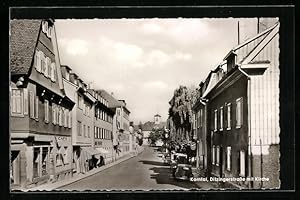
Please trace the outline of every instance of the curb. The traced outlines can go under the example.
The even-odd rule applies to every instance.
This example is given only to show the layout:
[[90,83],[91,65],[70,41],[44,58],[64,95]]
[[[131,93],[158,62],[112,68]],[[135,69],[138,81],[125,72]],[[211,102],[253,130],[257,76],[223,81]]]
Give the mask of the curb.
[[97,169],[91,171],[83,175],[84,174],[79,174],[79,175],[66,180],[62,180],[57,182],[47,184],[43,184],[39,186],[27,189],[25,189],[21,190],[25,192],[44,191],[49,191],[54,190],[73,183],[77,182],[81,180],[89,177],[95,174],[114,166],[120,163],[130,159],[137,156],[145,150],[143,148],[142,151],[138,152],[135,154],[130,153],[126,155],[123,156],[123,157],[116,161],[103,166]]

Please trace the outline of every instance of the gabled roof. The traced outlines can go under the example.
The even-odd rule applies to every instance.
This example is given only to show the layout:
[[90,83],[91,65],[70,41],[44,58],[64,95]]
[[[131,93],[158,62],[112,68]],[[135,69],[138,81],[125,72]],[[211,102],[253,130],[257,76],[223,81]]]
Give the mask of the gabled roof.
[[122,106],[121,102],[120,102],[113,97],[113,96],[103,89],[99,89],[101,90],[96,90],[96,91],[101,93],[102,96],[103,94],[103,96],[108,102],[108,107],[113,108]]
[[250,43],[254,42],[254,41],[259,39],[260,41],[265,39],[271,31],[277,27],[278,27],[279,23],[278,21],[277,23],[276,23],[271,27],[260,33],[255,36],[236,46],[231,50],[228,53],[223,60],[226,60],[230,55],[235,53],[238,50]]
[[12,75],[17,74],[28,74],[33,60],[35,48],[37,43],[40,30],[41,26],[41,20],[21,20],[11,20],[10,23],[10,70]]

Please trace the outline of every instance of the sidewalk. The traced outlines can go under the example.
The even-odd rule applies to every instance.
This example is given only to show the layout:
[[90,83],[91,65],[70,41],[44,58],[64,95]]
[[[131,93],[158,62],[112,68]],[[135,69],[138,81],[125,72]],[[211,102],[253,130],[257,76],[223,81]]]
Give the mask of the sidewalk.
[[[207,181],[209,182],[203,181],[195,181],[194,183],[196,184],[199,189],[204,190],[214,190],[218,189],[218,188],[217,184],[215,184],[211,182]],[[192,168],[192,173],[193,171],[194,178],[201,178],[201,177],[205,178],[206,176],[205,177],[205,172],[203,170],[196,168]]]
[[25,192],[30,191],[51,191],[57,189],[66,185],[68,185],[81,180],[88,177],[100,172],[111,167],[116,165],[120,163],[136,156],[143,152],[144,148],[142,148],[138,150],[137,154],[132,152],[133,153],[129,153],[123,156],[117,160],[113,162],[106,165],[102,166],[99,168],[95,168],[84,174],[74,174],[73,177],[65,180],[58,181],[56,182],[43,184],[36,187],[25,189],[23,189],[21,190]]

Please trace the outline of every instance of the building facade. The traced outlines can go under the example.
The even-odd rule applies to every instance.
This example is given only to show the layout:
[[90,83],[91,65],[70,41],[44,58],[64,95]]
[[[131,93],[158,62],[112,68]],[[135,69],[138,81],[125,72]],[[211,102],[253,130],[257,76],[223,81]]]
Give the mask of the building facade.
[[84,173],[90,170],[91,168],[89,163],[93,155],[98,154],[98,152],[94,150],[93,145],[94,137],[93,133],[94,127],[94,107],[96,100],[88,91],[87,86],[80,78],[79,76],[72,72],[71,68],[67,66],[61,66],[63,78],[63,81],[66,92],[72,99],[76,104],[72,110],[72,134],[73,156],[73,173]]
[[97,100],[96,103],[95,107],[94,126],[94,142],[93,144],[96,149],[101,152],[105,160],[105,163],[109,163],[112,162],[113,158],[113,125],[113,119],[115,112],[115,110],[109,108],[108,101],[105,97],[105,95],[103,95],[104,91],[99,91],[91,90],[91,91]]
[[[207,100],[207,136],[208,155],[209,171],[212,176],[225,177],[238,177],[251,178],[245,181],[231,182],[237,186],[255,188],[277,188],[280,186],[279,177],[279,133],[280,131],[279,124],[279,23],[276,24],[236,47],[228,53],[224,60],[228,69],[221,79],[202,97]],[[268,178],[268,181],[257,181],[250,179],[253,177],[263,178]]]
[[11,82],[10,89],[11,98],[10,102],[11,152],[11,184],[12,188],[24,188],[34,186],[49,181],[63,179],[72,175],[72,156],[71,133],[72,124],[70,123],[71,113],[74,103],[71,99],[66,96],[62,81],[55,31],[54,20],[49,19],[47,20],[11,20],[10,53]]

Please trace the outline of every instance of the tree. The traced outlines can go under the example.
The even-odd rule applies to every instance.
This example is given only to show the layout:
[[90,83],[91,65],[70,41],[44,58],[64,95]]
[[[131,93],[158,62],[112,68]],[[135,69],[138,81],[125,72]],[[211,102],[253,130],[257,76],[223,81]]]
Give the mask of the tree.
[[149,135],[150,144],[153,145],[155,145],[158,140],[163,139],[163,131],[161,129],[157,129],[153,128]]
[[192,122],[192,106],[196,100],[198,96],[198,92],[195,86],[192,86],[188,87],[180,85],[179,88],[175,89],[174,94],[172,98],[169,103],[170,104],[169,113],[169,120],[172,127],[169,127],[171,131],[175,129],[175,140],[190,140],[191,138]]

